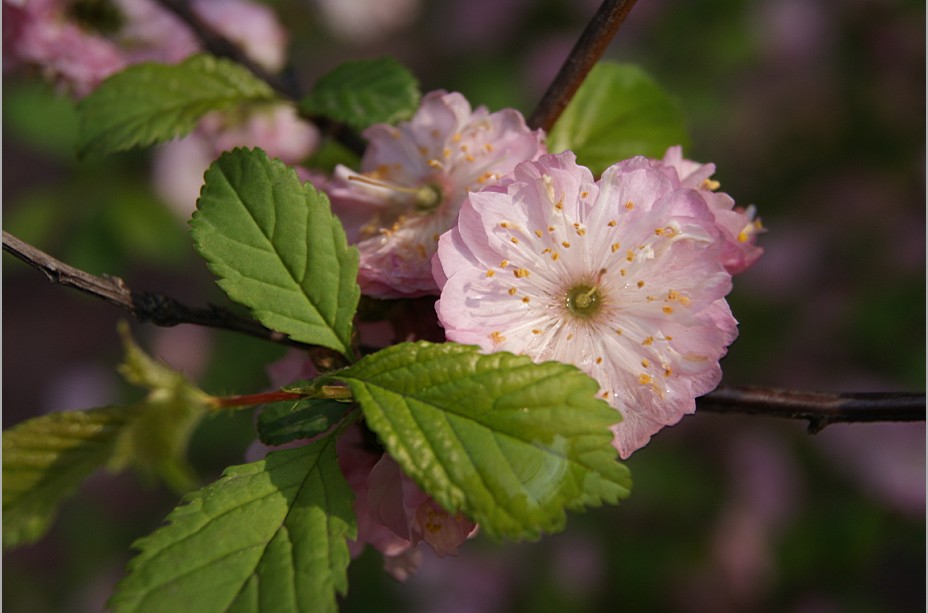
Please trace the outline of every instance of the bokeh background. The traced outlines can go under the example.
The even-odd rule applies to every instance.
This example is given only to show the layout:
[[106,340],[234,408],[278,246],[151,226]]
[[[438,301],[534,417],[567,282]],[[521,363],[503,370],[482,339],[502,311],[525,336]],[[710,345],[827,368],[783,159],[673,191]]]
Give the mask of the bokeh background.
[[[768,230],[760,239],[767,253],[755,267],[737,278],[730,301],[742,331],[723,363],[726,383],[844,391],[925,391],[925,3],[915,0],[702,0],[698,2],[639,0],[606,57],[643,65],[683,105],[693,138],[686,157],[716,163],[722,187],[741,204],[756,204]],[[346,611],[701,611],[894,612],[925,609],[925,424],[835,425],[812,437],[801,423],[752,416],[697,414],[664,431],[629,460],[636,487],[626,504],[572,515],[566,532],[529,544],[498,544],[478,537],[452,558],[427,557],[418,574],[402,585],[383,574],[379,554],[369,550],[351,566]],[[77,122],[70,102],[32,77],[3,75],[3,227],[65,261],[90,271],[123,276],[132,288],[167,293],[191,304],[227,303],[191,246],[184,219],[152,188],[152,150],[78,163],[73,154]],[[456,90],[493,109],[511,105],[529,113],[597,5],[593,0],[278,0],[272,3],[291,29],[291,58],[304,86],[343,60],[392,54],[411,67],[428,89]],[[122,356],[114,326],[124,315],[103,303],[48,284],[42,276],[7,255],[3,256],[3,427],[45,412],[133,401],[142,391],[128,388],[114,371]],[[154,530],[178,500],[172,492],[129,475],[97,475],[84,484],[44,540],[3,556],[3,605],[8,612],[99,611],[124,570],[133,540]],[[264,367],[286,351],[269,343],[188,326],[164,329],[133,325],[139,343],[214,393],[254,392],[268,385]],[[214,416],[195,434],[190,454],[205,483],[226,465],[241,462],[253,433],[249,414]]]

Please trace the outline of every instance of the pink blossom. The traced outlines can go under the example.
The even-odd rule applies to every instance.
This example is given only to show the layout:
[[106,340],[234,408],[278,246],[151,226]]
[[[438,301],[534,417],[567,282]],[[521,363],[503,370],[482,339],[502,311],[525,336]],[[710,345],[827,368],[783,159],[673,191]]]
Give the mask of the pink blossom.
[[361,173],[339,166],[327,188],[335,211],[342,217],[350,240],[357,243],[360,254],[359,282],[363,292],[372,296],[389,298],[419,296],[438,293],[430,271],[430,260],[436,249],[438,237],[454,224],[462,201],[468,192],[493,184],[522,161],[534,159],[544,151],[541,132],[528,130],[520,113],[512,109],[490,113],[483,106],[473,110],[462,94],[437,91],[426,95],[413,118],[396,126],[377,124],[364,132],[370,144],[361,162]]
[[577,164],[571,151],[520,164],[508,182],[467,196],[456,227],[441,237],[434,264],[436,280],[443,289],[436,308],[449,340],[478,345],[486,351],[503,350],[530,356],[537,361],[556,360],[574,364],[601,383],[601,395],[621,413],[623,420],[614,427],[614,444],[624,458],[647,443],[651,435],[695,410],[695,398],[713,389],[722,377],[718,362],[736,335],[736,324],[724,299],[731,286],[731,277],[718,260],[723,240],[701,190],[681,188],[679,181],[641,157],[608,168],[597,183],[588,169]]
[[125,59],[116,47],[106,39],[88,34],[74,23],[65,20],[63,6],[56,0],[31,0],[21,3],[3,0],[3,59],[5,71],[21,66],[37,66],[46,79],[66,84],[78,96],[86,95],[109,75],[126,67]]
[[354,426],[339,439],[337,446],[339,464],[356,497],[354,505],[358,523],[358,539],[348,544],[353,556],[359,555],[365,544],[370,544],[385,556],[385,569],[398,580],[404,580],[416,570],[421,555],[416,552],[416,545],[425,540],[439,556],[455,554],[459,546],[476,532],[476,525],[462,515],[448,513],[426,494],[422,492],[389,455],[376,452],[364,447],[361,427]]
[[715,191],[720,187],[719,182],[710,178],[715,172],[715,164],[703,164],[684,159],[682,155],[682,147],[674,146],[667,150],[663,159],[657,164],[661,167],[674,170],[682,187],[696,189],[700,191],[712,211],[718,226],[722,231],[725,239],[721,254],[722,261],[728,271],[732,274],[740,273],[753,264],[762,255],[763,250],[755,244],[757,233],[764,231],[753,205],[746,208],[736,207],[733,199],[728,194]]
[[337,37],[359,44],[370,43],[411,25],[420,12],[421,0],[315,0],[316,7],[322,19]]
[[224,114],[211,114],[206,116],[194,132],[186,137],[165,144],[158,148],[154,160],[153,177],[154,187],[181,217],[188,218],[194,209],[203,181],[204,172],[221,153],[236,147],[261,147],[271,158],[278,158],[291,165],[301,162],[315,150],[319,141],[319,133],[315,126],[301,119],[292,106],[280,104],[254,109],[243,117]]
[[195,0],[192,5],[193,10],[208,24],[232,42],[240,46],[247,56],[270,72],[279,72],[286,63],[287,32],[277,18],[273,10],[265,4],[246,0]]
[[[112,0],[112,17],[108,23],[77,22],[69,11],[69,4],[63,0],[3,0],[4,34],[4,70],[23,65],[38,67],[45,77],[80,97],[87,95],[106,78],[132,64],[148,61],[176,63],[201,49],[196,36],[181,20],[152,0]],[[208,25],[242,47],[247,55],[270,70],[279,70],[283,64],[287,35],[269,8],[244,0],[197,0],[191,7]]]

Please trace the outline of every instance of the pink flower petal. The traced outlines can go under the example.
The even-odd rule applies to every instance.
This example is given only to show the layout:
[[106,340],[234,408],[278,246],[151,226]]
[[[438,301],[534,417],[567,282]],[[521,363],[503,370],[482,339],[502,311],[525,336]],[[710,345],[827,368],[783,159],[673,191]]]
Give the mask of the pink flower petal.
[[537,361],[556,360],[574,364],[601,382],[602,394],[625,418],[614,429],[614,442],[623,458],[647,443],[651,435],[695,409],[695,398],[713,389],[722,377],[718,362],[736,335],[736,324],[724,299],[731,287],[731,278],[719,258],[726,240],[702,191],[681,186],[678,176],[641,157],[608,168],[596,183],[588,169],[577,165],[573,153],[567,152],[520,164],[501,186],[468,195],[462,206],[457,226],[440,237],[434,270],[443,292],[435,308],[449,340],[481,346],[486,351],[503,350],[528,355]]

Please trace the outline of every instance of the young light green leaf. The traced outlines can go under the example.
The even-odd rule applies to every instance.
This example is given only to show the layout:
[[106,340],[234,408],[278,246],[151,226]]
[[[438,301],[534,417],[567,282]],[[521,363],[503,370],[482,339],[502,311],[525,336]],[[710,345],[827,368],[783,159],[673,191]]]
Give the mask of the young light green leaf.
[[391,456],[424,490],[449,511],[463,511],[491,535],[522,539],[562,529],[566,520],[564,510],[620,501],[628,494],[631,483],[627,468],[618,462],[608,426],[620,420],[617,413],[596,396],[598,384],[575,367],[555,362],[536,364],[526,357],[506,353],[480,354],[478,348],[451,343],[435,344],[421,342],[397,345],[368,356],[332,377],[347,383],[362,408],[368,425],[380,436]]
[[296,440],[310,438],[326,431],[342,418],[351,407],[348,403],[322,398],[309,398],[294,402],[281,402],[267,406],[261,410],[257,420],[257,429],[260,440],[267,445],[281,445]]
[[682,112],[677,103],[637,66],[601,62],[594,67],[548,135],[548,148],[554,153],[570,149],[577,155],[579,161],[597,174],[616,162],[638,155],[661,158],[669,146],[689,143]]
[[133,405],[54,413],[29,420],[3,432],[3,548],[37,540],[47,531],[61,501],[73,492],[84,478],[103,465],[116,472],[131,466],[148,476],[158,476],[179,491],[188,491],[194,482],[193,472],[184,456],[190,436],[208,409],[208,396],[188,382],[182,375],[151,359],[132,340],[124,323],[120,328],[126,354],[121,370],[128,381],[150,389],[147,398]]
[[329,435],[307,446],[271,453],[262,461],[228,468],[218,481],[185,497],[185,502],[167,517],[168,524],[135,544],[141,553],[130,562],[129,575],[121,582],[109,604],[116,613],[142,611],[274,611],[317,612],[336,611],[336,592],[346,594],[349,557],[346,539],[357,537],[352,493],[341,473],[335,457],[335,435]]
[[305,113],[322,115],[347,124],[356,129],[362,129],[375,123],[393,123],[411,116],[418,106],[420,95],[417,79],[401,64],[391,56],[376,59],[345,62],[320,78],[315,85],[311,93],[300,101],[300,108]]
[[126,356],[119,370],[129,382],[150,389],[147,398],[138,405],[141,409],[137,417],[119,433],[113,454],[107,466],[113,470],[121,470],[131,465],[144,474],[158,476],[179,493],[188,491],[197,483],[193,471],[186,460],[185,454],[191,435],[210,407],[208,395],[191,384],[184,375],[149,357],[132,340],[127,327],[123,322],[119,328]]
[[2,509],[3,549],[38,540],[48,529],[62,500],[71,494],[86,477],[110,460],[119,433],[139,416],[139,407],[106,407],[84,411],[56,412],[26,421],[2,432]]
[[107,79],[93,92],[81,101],[78,107],[81,121],[79,141],[79,155],[106,154],[165,141],[187,134],[207,112],[224,110],[244,104],[267,103],[277,98],[273,90],[243,67],[233,62],[208,55],[195,55],[176,65],[145,63],[131,66]]
[[250,308],[261,323],[298,341],[325,346],[349,356],[353,318],[361,294],[357,284],[358,254],[356,249],[349,247],[341,224],[331,213],[327,197],[308,184],[302,184],[295,172],[277,160],[270,160],[262,150],[236,149],[223,155],[208,169],[191,225],[195,245],[219,279],[218,283],[232,299]]

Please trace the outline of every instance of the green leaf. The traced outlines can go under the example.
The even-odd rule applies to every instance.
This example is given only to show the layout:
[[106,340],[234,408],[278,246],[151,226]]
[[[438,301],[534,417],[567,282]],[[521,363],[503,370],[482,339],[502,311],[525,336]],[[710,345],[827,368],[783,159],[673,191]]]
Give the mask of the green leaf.
[[278,99],[273,90],[243,67],[233,62],[208,55],[195,55],[176,65],[145,63],[134,65],[110,77],[78,105],[81,121],[79,143],[79,155],[106,154],[165,141],[189,133],[206,112],[225,110],[239,105],[269,102]]
[[299,439],[307,439],[325,432],[343,417],[351,405],[344,402],[328,399],[308,398],[297,402],[277,403],[264,407],[258,416],[257,427],[260,440],[267,445],[280,445]]
[[121,582],[109,604],[117,613],[132,611],[195,611],[202,613],[225,611],[336,611],[336,592],[346,594],[349,554],[345,538],[356,538],[356,523],[353,514],[353,495],[340,471],[335,456],[336,435],[330,435],[304,447],[271,453],[263,461],[228,468],[217,482],[187,496],[184,503],[167,517],[168,524],[134,545],[142,552],[130,562],[129,575]]
[[595,66],[548,135],[548,150],[555,153],[570,149],[577,155],[579,161],[597,174],[616,162],[638,155],[661,158],[668,147],[679,144],[686,145],[688,141],[683,115],[677,103],[665,92],[640,67],[602,62]]
[[311,93],[300,101],[300,108],[303,113],[322,115],[347,124],[358,130],[376,123],[393,123],[411,116],[418,106],[420,95],[417,79],[401,64],[390,56],[376,59],[345,62],[320,78],[315,85]]
[[144,475],[158,476],[178,492],[189,491],[197,481],[184,455],[194,430],[211,407],[209,396],[190,383],[185,376],[154,360],[143,352],[130,337],[127,326],[123,323],[119,328],[126,354],[125,360],[119,370],[129,382],[149,389],[149,395],[138,406],[142,409],[137,417],[120,432],[109,466],[112,470],[120,470],[132,465]]
[[2,517],[4,549],[37,540],[48,530],[62,500],[71,494],[86,477],[109,460],[120,432],[139,415],[139,407],[108,407],[82,411],[56,412],[26,421],[2,432]]
[[540,532],[562,530],[566,520],[564,510],[617,502],[629,494],[630,478],[626,467],[618,462],[608,426],[620,420],[617,412],[595,397],[599,384],[572,366],[554,362],[535,364],[527,357],[504,353],[480,354],[478,348],[451,343],[435,344],[423,342],[396,345],[364,358],[347,369],[331,375],[349,385],[370,426],[381,438],[390,454],[423,489],[450,512],[463,511],[491,535],[518,539],[539,537]]
[[132,465],[144,475],[160,477],[177,490],[188,491],[194,482],[193,473],[184,457],[190,436],[209,407],[207,395],[189,383],[182,375],[151,359],[131,340],[126,324],[120,324],[126,355],[121,371],[129,382],[149,388],[149,396],[134,405],[55,413],[31,419],[3,432],[3,548],[37,540],[48,529],[60,503],[93,471],[104,466],[116,472]]
[[350,356],[352,322],[360,294],[356,280],[358,265],[358,250],[349,247],[341,224],[331,213],[327,197],[308,184],[303,185],[294,171],[277,160],[270,160],[262,150],[237,149],[222,155],[209,169],[191,225],[195,246],[219,279],[218,283],[232,299],[250,308],[260,322],[299,341],[328,347]]

